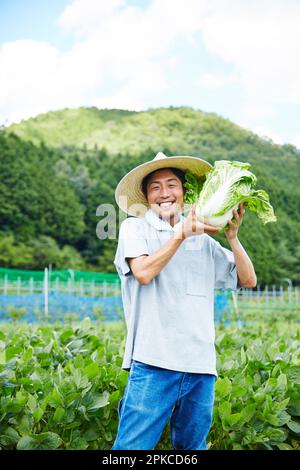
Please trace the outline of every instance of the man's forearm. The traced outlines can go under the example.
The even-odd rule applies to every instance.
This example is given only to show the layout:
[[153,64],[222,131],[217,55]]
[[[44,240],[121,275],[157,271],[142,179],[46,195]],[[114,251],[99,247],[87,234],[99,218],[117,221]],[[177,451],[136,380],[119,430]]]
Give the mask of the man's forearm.
[[250,259],[242,245],[237,237],[233,240],[229,241],[234,257],[237,270],[237,273],[241,286],[248,288],[255,287],[257,282],[256,277],[255,271],[252,263]]
[[131,261],[130,265],[134,275],[141,284],[148,284],[152,279],[158,275],[175,253],[181,244],[183,240],[183,236],[181,231],[178,231],[174,236],[164,243],[158,250],[151,254]]

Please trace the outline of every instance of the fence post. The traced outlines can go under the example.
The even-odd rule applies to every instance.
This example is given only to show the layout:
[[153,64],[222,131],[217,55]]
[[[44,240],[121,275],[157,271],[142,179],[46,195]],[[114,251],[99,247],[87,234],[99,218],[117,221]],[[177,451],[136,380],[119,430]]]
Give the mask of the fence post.
[[21,280],[19,276],[17,279],[17,294],[20,295],[21,291],[21,283],[20,285]]
[[280,295],[281,303],[284,303],[284,294],[283,287],[284,286],[280,285]]
[[288,292],[289,304],[293,303],[292,302],[292,285],[289,285],[288,288]]
[[115,290],[114,295],[117,296],[119,295],[119,284],[117,280],[115,283]]
[[273,284],[272,287],[272,292],[273,302],[275,306],[276,304],[276,285]]
[[48,316],[48,268],[45,268],[44,271],[44,313],[46,319]]
[[260,301],[261,295],[261,291],[260,284],[258,284],[257,287],[257,296],[256,296],[258,301]]
[[30,294],[32,295],[34,292],[34,281],[32,277],[31,277],[29,281],[30,289]]
[[268,308],[269,304],[269,294],[268,285],[266,285],[265,288],[265,298],[267,306]]
[[236,318],[237,319],[239,315],[238,300],[238,293],[237,293],[233,291],[231,291],[232,300],[233,300],[234,311]]

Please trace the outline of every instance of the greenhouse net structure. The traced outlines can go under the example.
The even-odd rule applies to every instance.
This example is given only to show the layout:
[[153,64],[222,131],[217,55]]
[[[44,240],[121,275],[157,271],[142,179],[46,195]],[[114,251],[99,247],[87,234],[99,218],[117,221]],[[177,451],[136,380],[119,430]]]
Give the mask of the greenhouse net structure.
[[[118,274],[109,273],[87,272],[72,270],[53,270],[46,268],[42,271],[35,271],[0,268],[0,321],[25,321],[30,323],[40,321],[61,322],[81,320],[88,316],[93,320],[110,321],[124,321],[121,293],[121,283]],[[230,317],[230,312],[232,308],[231,292],[216,291],[215,300],[215,318],[217,322]]]
[[87,316],[94,320],[115,321],[123,318],[120,280],[117,274],[78,271],[74,270],[53,270],[46,268],[42,271],[19,270],[0,268],[0,320],[21,320],[31,322],[43,320],[63,321],[75,319],[80,320]]

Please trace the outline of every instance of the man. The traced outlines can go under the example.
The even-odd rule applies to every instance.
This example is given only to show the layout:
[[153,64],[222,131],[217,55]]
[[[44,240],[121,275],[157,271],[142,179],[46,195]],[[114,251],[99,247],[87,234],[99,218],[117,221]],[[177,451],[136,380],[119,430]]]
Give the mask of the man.
[[196,220],[194,205],[185,219],[182,214],[184,205],[184,171],[189,170],[199,177],[204,175],[212,168],[209,163],[194,157],[167,157],[160,152],[152,161],[140,165],[127,174],[120,182],[116,190],[116,199],[119,207],[134,217],[127,218],[121,225],[115,263],[122,282],[122,294],[127,331],[127,338],[122,368],[130,372],[124,394],[118,405],[119,421],[118,432],[112,450],[125,450],[154,449],[169,419],[172,445],[173,449],[206,449],[206,438],[212,422],[215,379],[217,375],[214,342],[215,337],[213,311],[215,288],[237,289],[237,279],[242,287],[255,287],[256,277],[251,261],[237,238],[238,230],[243,218],[244,208],[240,205],[239,213],[234,210],[235,223],[229,222],[226,236],[232,251],[224,248],[210,236],[217,233],[218,229]]

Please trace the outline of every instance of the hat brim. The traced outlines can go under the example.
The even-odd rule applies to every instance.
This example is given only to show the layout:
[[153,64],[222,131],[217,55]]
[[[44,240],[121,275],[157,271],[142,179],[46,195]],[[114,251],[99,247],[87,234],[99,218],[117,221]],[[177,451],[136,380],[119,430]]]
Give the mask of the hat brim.
[[142,164],[133,169],[122,178],[117,187],[115,193],[115,198],[117,203],[121,210],[130,215],[138,217],[143,217],[149,207],[147,200],[142,191],[141,185],[144,178],[150,173],[160,169],[172,167],[185,171],[189,170],[197,176],[202,176],[212,169],[212,166],[207,162],[197,157],[185,156],[174,156],[150,161]]

